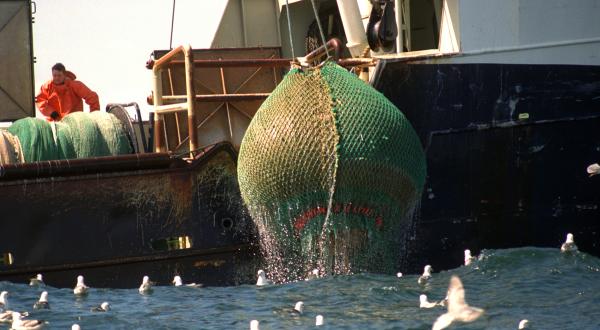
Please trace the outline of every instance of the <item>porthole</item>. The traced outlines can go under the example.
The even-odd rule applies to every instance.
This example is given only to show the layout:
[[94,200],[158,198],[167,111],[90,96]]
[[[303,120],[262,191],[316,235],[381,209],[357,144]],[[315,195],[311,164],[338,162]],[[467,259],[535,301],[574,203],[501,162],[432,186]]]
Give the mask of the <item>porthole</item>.
[[228,218],[222,218],[221,220],[221,224],[224,230],[230,230],[233,226],[234,223],[232,219],[227,217]]

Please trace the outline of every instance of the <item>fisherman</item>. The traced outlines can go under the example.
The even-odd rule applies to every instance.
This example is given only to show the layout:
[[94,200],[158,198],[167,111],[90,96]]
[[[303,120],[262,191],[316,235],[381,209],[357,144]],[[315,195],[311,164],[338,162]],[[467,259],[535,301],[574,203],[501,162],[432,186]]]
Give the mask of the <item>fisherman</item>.
[[40,94],[36,98],[36,104],[40,112],[50,121],[60,121],[63,117],[72,112],[83,111],[83,105],[82,98],[87,103],[91,111],[96,111],[100,109],[99,99],[97,93],[88,88],[85,84],[77,80],[75,74],[66,70],[62,63],[56,63],[52,68],[52,79],[41,86]]

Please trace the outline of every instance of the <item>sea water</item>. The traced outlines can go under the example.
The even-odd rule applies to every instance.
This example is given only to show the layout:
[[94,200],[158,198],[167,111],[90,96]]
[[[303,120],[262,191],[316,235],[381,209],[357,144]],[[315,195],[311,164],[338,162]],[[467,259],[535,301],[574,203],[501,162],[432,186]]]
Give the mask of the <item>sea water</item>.
[[[584,253],[563,254],[557,249],[527,248],[483,251],[474,263],[447,271],[435,272],[430,282],[424,286],[417,284],[418,275],[397,276],[377,274],[359,274],[343,276],[329,276],[317,279],[262,287],[247,285],[232,287],[187,287],[157,286],[151,295],[140,295],[137,289],[110,289],[92,288],[85,298],[74,297],[72,290],[47,287],[38,288],[0,281],[0,290],[10,291],[9,306],[11,310],[30,311],[29,319],[49,320],[48,329],[69,329],[76,322],[83,329],[249,329],[250,320],[260,320],[260,329],[315,329],[315,317],[320,314],[324,316],[324,325],[319,329],[430,329],[437,317],[445,312],[445,308],[419,309],[419,294],[426,294],[431,302],[445,297],[451,275],[458,275],[464,284],[467,304],[485,309],[485,314],[473,323],[452,325],[450,329],[517,329],[520,320],[528,319],[532,329],[600,329],[600,259]],[[49,292],[50,310],[33,310],[32,306],[44,289]],[[92,312],[91,308],[100,304],[107,300],[113,309],[106,313]],[[305,310],[302,316],[294,315],[289,312],[297,301],[304,301]]]

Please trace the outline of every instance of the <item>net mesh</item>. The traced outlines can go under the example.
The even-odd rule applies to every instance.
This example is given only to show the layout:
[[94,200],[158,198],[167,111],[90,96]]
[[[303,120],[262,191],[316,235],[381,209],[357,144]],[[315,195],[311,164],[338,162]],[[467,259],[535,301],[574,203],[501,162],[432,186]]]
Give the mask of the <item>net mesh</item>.
[[70,126],[62,122],[55,122],[50,125],[55,125],[56,133],[56,143],[58,150],[59,155],[59,159],[72,159],[77,158],[74,145]]
[[112,114],[97,111],[91,113],[75,112],[65,116],[61,122],[48,123],[46,120],[34,118],[26,118],[15,121],[7,130],[17,137],[22,147],[25,162],[30,162],[50,160],[84,158],[127,154],[132,152],[130,142],[121,122]]
[[22,148],[25,162],[34,162],[39,161],[54,160],[59,158],[57,148],[54,139],[53,132],[50,125],[46,120],[28,117],[15,121],[7,130],[18,138]]
[[291,70],[258,110],[247,130],[241,145],[238,163],[238,175],[242,196],[259,229],[271,272],[283,280],[295,278],[316,267],[337,273],[364,271],[393,272],[396,268],[402,241],[403,229],[408,227],[406,215],[420,196],[426,173],[425,158],[419,139],[404,115],[380,93],[341,67],[328,62],[321,67],[305,71],[297,69]]
[[105,141],[110,155],[128,154],[132,152],[131,145],[129,141],[124,127],[122,123],[115,115],[100,111],[91,112],[90,114],[91,119],[95,122],[100,132],[103,141]]
[[100,156],[106,156],[110,155],[107,143],[103,138],[101,132],[96,123],[89,113],[79,112],[75,112],[65,116],[62,120],[62,122],[70,127],[72,144],[74,148],[77,158],[86,158]]

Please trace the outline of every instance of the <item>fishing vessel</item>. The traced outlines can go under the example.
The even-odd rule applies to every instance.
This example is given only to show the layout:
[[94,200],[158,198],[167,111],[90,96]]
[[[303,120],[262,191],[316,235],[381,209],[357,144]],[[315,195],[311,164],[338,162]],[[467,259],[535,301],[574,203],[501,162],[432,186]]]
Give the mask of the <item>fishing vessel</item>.
[[[454,267],[462,262],[462,251],[523,246],[559,246],[568,232],[573,233],[581,250],[598,256],[598,176],[590,177],[586,168],[600,159],[598,124],[600,100],[600,23],[593,17],[599,5],[595,0],[580,1],[577,6],[565,0],[537,1],[532,0],[334,1],[228,1],[210,49],[194,49],[186,45],[155,51],[147,67],[153,71],[151,122],[141,127],[127,117],[124,104],[113,104],[107,109],[123,119],[136,153],[105,158],[4,165],[0,182],[3,212],[1,250],[0,279],[22,281],[37,273],[44,273],[51,284],[70,287],[77,274],[86,273],[91,285],[134,287],[144,273],[166,284],[176,272],[196,282],[211,284],[247,283],[253,278],[261,258],[257,252],[257,230],[241,199],[237,179],[237,156],[245,131],[260,105],[280,82],[292,63],[314,63],[329,55],[386,96],[406,117],[419,137],[428,166],[424,189],[410,221],[403,223],[403,248],[398,250],[398,268],[406,272],[419,272],[426,263],[437,269]],[[18,64],[5,60],[3,72],[18,70],[20,91],[1,103],[4,122],[34,115],[31,41],[19,50],[10,49]],[[30,1],[12,1],[2,13],[14,24],[21,21],[22,36],[8,30],[10,37],[32,41]]]
[[[600,4],[596,1],[581,1],[576,4],[567,1],[495,0],[478,1],[458,0],[423,1],[398,0],[394,1],[357,1],[364,30],[354,29],[344,1],[319,1],[320,19],[326,36],[340,38],[347,46],[346,55],[361,56],[369,53],[376,65],[368,70],[368,81],[398,107],[408,119],[419,136],[426,155],[427,173],[424,190],[410,225],[403,229],[408,233],[399,268],[416,274],[427,263],[438,269],[448,269],[462,263],[464,248],[473,251],[524,246],[559,247],[568,232],[573,233],[581,250],[596,255],[600,254],[598,243],[598,176],[590,176],[586,169],[600,158],[598,125],[600,98],[599,74],[600,28],[594,14]],[[289,1],[292,39],[303,41],[294,43],[297,53],[318,38],[315,20],[310,18],[310,1]],[[284,53],[289,42],[282,32]],[[284,9],[286,1],[278,1]],[[285,31],[285,19],[280,28]],[[369,52],[363,52],[366,42]]]
[[[96,287],[138,287],[144,274],[160,285],[169,285],[175,275],[205,285],[235,285],[253,280],[256,273],[256,231],[241,202],[236,176],[237,152],[233,144],[225,140],[208,142],[183,155],[153,146],[151,131],[161,129],[142,124],[139,107],[136,103],[107,105],[106,111],[119,119],[133,153],[112,156],[75,159],[49,160],[34,162],[11,162],[7,141],[2,139],[2,165],[0,169],[1,218],[0,225],[0,280],[28,283],[30,278],[42,273],[46,284],[58,287],[73,287],[78,275],[84,275],[88,285]],[[0,3],[1,38],[13,47],[2,46],[0,112],[3,121],[8,124],[21,118],[35,116],[33,81],[33,52],[31,40],[32,1],[9,1]],[[137,123],[129,117],[128,108],[137,110]]]

